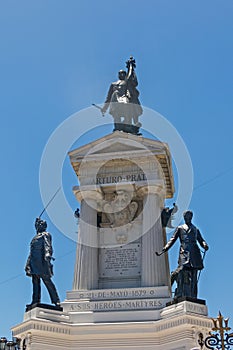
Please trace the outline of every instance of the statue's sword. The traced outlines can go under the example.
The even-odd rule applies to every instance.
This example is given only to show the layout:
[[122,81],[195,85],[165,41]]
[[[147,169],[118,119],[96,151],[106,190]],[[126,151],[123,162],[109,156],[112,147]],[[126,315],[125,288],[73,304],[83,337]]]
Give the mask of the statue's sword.
[[92,106],[93,106],[100,110],[102,114],[103,117],[104,115],[103,111],[102,113],[102,108],[99,106],[93,103],[92,102]]
[[[199,273],[197,277],[197,283],[195,284],[198,284],[200,278],[201,272],[203,270],[199,270]],[[203,253],[202,259],[203,263],[206,255],[206,249]]]
[[44,208],[39,216],[40,219],[41,217],[45,211],[54,199],[58,193],[61,189],[61,186],[60,186],[52,197]]

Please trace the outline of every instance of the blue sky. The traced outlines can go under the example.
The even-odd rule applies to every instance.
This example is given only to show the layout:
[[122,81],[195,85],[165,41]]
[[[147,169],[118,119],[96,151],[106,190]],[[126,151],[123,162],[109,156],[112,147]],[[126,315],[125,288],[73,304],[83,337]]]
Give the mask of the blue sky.
[[[52,132],[67,118],[74,113],[90,106],[93,102],[102,104],[110,82],[115,80],[118,70],[124,67],[125,60],[133,53],[137,61],[140,96],[142,104],[159,112],[171,122],[183,138],[191,156],[194,172],[194,189],[190,207],[195,213],[194,221],[211,247],[206,258],[206,268],[202,273],[199,289],[199,297],[207,301],[210,316],[217,316],[219,310],[231,319],[229,325],[233,325],[232,295],[233,285],[231,276],[233,236],[231,226],[233,159],[232,116],[233,2],[229,0],[186,0],[104,1],[55,0],[25,1],[10,0],[0,2],[0,57],[1,77],[0,81],[1,149],[1,193],[2,197],[0,287],[1,316],[0,335],[10,337],[10,327],[22,321],[25,305],[31,301],[31,280],[24,275],[24,266],[28,253],[30,241],[34,234],[34,219],[43,209],[39,185],[39,168],[42,152]],[[75,244],[56,228],[45,215],[54,242],[55,258],[55,282],[63,301],[66,291],[72,288],[75,253]],[[70,189],[78,183],[66,158],[62,172],[64,190],[71,206],[75,209],[77,205]],[[170,252],[171,266],[175,266],[178,253],[178,243]],[[112,129],[94,132],[91,137],[98,138]],[[48,302],[47,293],[43,288],[43,301]]]

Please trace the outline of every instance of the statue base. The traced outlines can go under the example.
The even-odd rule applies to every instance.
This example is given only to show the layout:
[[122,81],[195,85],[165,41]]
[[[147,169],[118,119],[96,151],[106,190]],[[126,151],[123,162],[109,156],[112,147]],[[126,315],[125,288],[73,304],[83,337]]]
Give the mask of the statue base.
[[170,301],[165,305],[168,306],[180,303],[180,302],[187,301],[194,303],[205,305],[206,305],[206,301],[202,299],[195,298],[184,296],[182,297],[176,297],[171,301]]
[[26,305],[26,309],[25,312],[27,312],[33,309],[38,307],[41,308],[51,310],[63,311],[63,308],[62,307],[57,305],[53,305],[41,303],[33,303],[35,304],[30,304]]
[[122,131],[128,133],[129,133],[140,136],[141,135],[143,134],[139,133],[139,130],[141,126],[141,123],[137,123],[137,125],[133,125],[121,123],[114,123],[114,127],[113,132],[116,131]]

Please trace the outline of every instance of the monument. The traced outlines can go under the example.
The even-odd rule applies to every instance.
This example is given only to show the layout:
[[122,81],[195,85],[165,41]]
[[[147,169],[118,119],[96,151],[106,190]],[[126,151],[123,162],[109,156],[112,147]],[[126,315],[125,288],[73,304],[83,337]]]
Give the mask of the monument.
[[[208,317],[205,301],[186,297],[174,301],[172,297],[168,256],[166,252],[172,244],[166,241],[166,226],[172,224],[168,222],[171,213],[177,210],[176,206],[170,211],[165,206],[165,200],[173,197],[175,191],[170,150],[166,143],[146,138],[139,134],[138,117],[142,111],[138,98],[138,94],[134,95],[136,87],[135,62],[132,56],[127,63],[128,71],[117,84],[110,87],[114,92],[109,93],[102,112],[110,108],[114,119],[114,132],[69,152],[70,162],[79,180],[79,186],[74,186],[73,192],[80,205],[80,212],[76,211],[78,219],[78,233],[77,252],[74,273],[73,289],[67,292],[66,299],[61,302],[62,310],[51,309],[39,305],[26,311],[23,322],[13,328],[13,335],[21,338],[27,349],[39,350],[44,349],[52,350],[77,349],[109,349],[188,350],[197,347],[198,333],[208,334],[213,322]],[[128,105],[132,102],[136,105],[135,109],[122,109],[119,105],[116,109],[108,105],[112,103]],[[129,96],[138,99],[129,101]],[[132,78],[134,85],[128,83]],[[122,111],[116,116],[115,111]]]

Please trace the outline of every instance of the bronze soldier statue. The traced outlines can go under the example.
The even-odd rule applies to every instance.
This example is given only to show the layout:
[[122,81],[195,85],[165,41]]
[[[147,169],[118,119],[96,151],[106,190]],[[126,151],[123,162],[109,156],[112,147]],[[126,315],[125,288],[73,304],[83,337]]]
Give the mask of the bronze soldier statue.
[[52,243],[52,239],[50,233],[46,231],[47,227],[47,223],[39,218],[37,218],[35,222],[35,226],[37,234],[33,238],[30,245],[30,253],[25,267],[26,275],[32,277],[33,288],[32,301],[27,307],[31,306],[34,304],[40,303],[41,299],[41,278],[44,283],[49,293],[51,300],[51,302],[57,306],[60,306],[60,300],[54,284],[51,279],[53,275],[53,265],[51,264],[52,256],[53,252]]
[[110,87],[103,107],[101,111],[104,116],[109,107],[109,113],[113,116],[114,120],[114,131],[119,130],[135,134],[139,134],[139,128],[141,127],[141,123],[138,122],[138,118],[142,113],[142,108],[139,101],[139,92],[136,88],[138,84],[137,77],[135,71],[136,65],[135,61],[131,55],[129,60],[126,62],[127,72],[121,69],[118,74],[118,80],[112,83]]
[[175,293],[175,297],[188,297],[197,298],[197,286],[198,280],[197,273],[204,268],[203,264],[203,260],[200,249],[197,242],[207,251],[209,248],[207,244],[203,238],[198,228],[191,223],[193,215],[192,211],[187,211],[183,214],[184,218],[185,224],[177,227],[173,235],[164,247],[160,253],[156,252],[158,256],[164,253],[170,249],[174,244],[179,237],[180,243],[180,249],[178,263],[178,268],[172,273],[171,277],[172,283],[176,280],[177,284],[176,292]]

